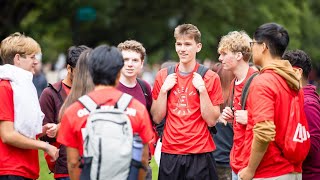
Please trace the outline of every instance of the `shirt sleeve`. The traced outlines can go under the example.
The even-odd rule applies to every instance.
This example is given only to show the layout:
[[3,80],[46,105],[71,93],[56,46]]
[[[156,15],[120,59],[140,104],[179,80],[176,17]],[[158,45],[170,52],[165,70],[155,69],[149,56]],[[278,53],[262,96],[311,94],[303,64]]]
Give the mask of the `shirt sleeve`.
[[317,152],[319,152],[320,150],[320,118],[319,107],[320,105],[314,102],[305,102],[304,107],[304,109],[308,123],[309,131],[310,133],[311,147],[310,151]]
[[163,69],[161,70],[157,73],[156,78],[154,84],[154,86],[152,92],[152,96],[154,100],[157,100],[160,90],[163,84],[164,80],[163,81],[165,73],[167,73],[167,70],[165,69]]
[[[4,121],[2,120],[9,121],[14,121],[14,111],[13,96],[13,92],[10,86],[4,86],[0,85],[0,121]],[[1,80],[0,82],[1,84]]]
[[52,89],[46,88],[42,93],[39,100],[42,112],[45,114],[45,117],[43,121],[43,125],[47,124],[48,123],[57,123],[55,119],[55,112],[56,112],[55,108],[55,104],[54,99],[50,91],[54,91]]
[[74,128],[75,127],[71,125],[70,119],[66,112],[62,117],[61,122],[61,123],[57,139],[58,142],[68,147],[77,148],[78,148],[78,144],[76,139],[77,135],[75,133]]
[[[257,76],[253,81],[251,85],[250,84],[248,99],[248,107],[250,103],[250,105],[249,109],[247,110],[252,112],[252,118],[255,124],[256,123],[261,122],[266,120],[270,121],[274,121],[274,112],[275,94],[270,84],[268,84],[266,80],[261,79]],[[260,82],[264,82],[265,83],[260,83]]]
[[223,103],[224,101],[223,97],[221,84],[219,76],[215,73],[210,70],[210,71],[207,72],[204,79],[208,93],[209,96],[213,105],[216,106],[217,106]]

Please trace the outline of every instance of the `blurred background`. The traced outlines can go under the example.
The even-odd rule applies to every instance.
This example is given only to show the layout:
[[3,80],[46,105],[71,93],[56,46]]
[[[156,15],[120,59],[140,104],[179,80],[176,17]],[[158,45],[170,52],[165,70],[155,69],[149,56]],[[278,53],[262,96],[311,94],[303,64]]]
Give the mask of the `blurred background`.
[[254,30],[263,23],[274,22],[281,24],[289,31],[290,39],[289,49],[301,49],[308,53],[313,61],[315,71],[312,73],[316,82],[319,78],[320,54],[320,0],[288,0],[284,1],[276,0],[263,1],[243,0],[156,0],[145,0],[61,0],[0,0],[0,38],[2,39],[14,32],[23,32],[37,40],[40,44],[43,52],[43,64],[50,64],[50,68],[61,69],[65,52],[69,46],[84,44],[91,47],[104,43],[115,45],[128,39],[134,39],[143,43],[147,51],[147,64],[151,66],[171,59],[176,61],[177,57],[174,48],[174,42],[173,31],[176,26],[183,23],[191,23],[201,29],[203,48],[198,57],[202,63],[205,59],[217,62],[217,45],[222,35],[234,30],[245,30],[251,37]]

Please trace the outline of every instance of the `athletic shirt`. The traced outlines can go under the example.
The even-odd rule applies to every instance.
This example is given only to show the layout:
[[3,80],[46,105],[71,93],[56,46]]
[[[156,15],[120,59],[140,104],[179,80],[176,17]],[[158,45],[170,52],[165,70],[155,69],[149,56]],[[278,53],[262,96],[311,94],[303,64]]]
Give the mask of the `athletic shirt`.
[[[177,84],[171,89],[167,103],[167,114],[162,143],[162,152],[173,154],[194,154],[211,152],[215,149],[215,145],[208,129],[208,125],[202,117],[200,110],[200,98],[196,88],[192,85],[193,73],[197,71],[199,64],[197,63],[194,69],[190,74],[184,75],[177,73]],[[223,102],[222,91],[219,76],[209,69],[203,77],[208,94],[211,101],[214,106],[218,106]],[[163,69],[158,72],[155,82],[152,94],[155,101],[158,97],[159,91],[167,76],[167,69]],[[178,65],[176,65],[175,72],[178,72]]]
[[134,87],[128,87],[124,86],[120,81],[118,85],[117,88],[117,89],[128,94],[129,94],[139,101],[145,106],[146,106],[146,100],[141,87],[137,81],[136,84]]
[[[24,178],[37,179],[39,176],[39,167],[38,150],[23,149],[19,148],[9,145],[3,143],[0,138],[0,176],[5,175],[12,175],[26,177]],[[13,93],[12,88],[9,81],[5,80],[0,80],[0,121],[9,121],[14,122],[14,114]]]

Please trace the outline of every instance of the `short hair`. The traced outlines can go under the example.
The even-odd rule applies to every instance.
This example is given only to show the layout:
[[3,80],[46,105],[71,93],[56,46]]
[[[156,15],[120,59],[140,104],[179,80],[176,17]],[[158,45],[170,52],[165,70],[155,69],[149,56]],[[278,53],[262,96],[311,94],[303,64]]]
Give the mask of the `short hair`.
[[121,51],[127,50],[129,51],[133,51],[140,54],[142,62],[145,58],[146,54],[146,50],[141,43],[135,40],[126,40],[126,41],[119,44],[118,47],[120,50]]
[[66,64],[71,66],[71,67],[75,68],[79,57],[82,52],[86,50],[90,49],[90,48],[84,45],[79,45],[81,46],[71,46],[68,50]]
[[265,42],[268,47],[270,54],[274,57],[282,57],[282,56],[286,49],[289,43],[289,35],[286,29],[280,25],[275,23],[266,23],[257,28],[253,36],[254,39],[259,42]]
[[218,53],[221,53],[221,51],[230,50],[228,51],[235,52],[241,52],[243,56],[244,61],[248,62],[251,56],[251,50],[250,43],[252,40],[249,36],[245,31],[233,31],[231,32],[230,32],[226,35],[222,37],[219,43],[218,48]]
[[174,33],[174,37],[177,39],[179,37],[187,35],[188,36],[192,38],[194,38],[195,42],[197,43],[201,43],[201,33],[198,28],[194,25],[190,24],[184,24],[177,26],[175,29]]
[[22,55],[29,55],[34,54],[41,53],[41,49],[39,44],[32,38],[18,32],[17,32],[10,35],[4,39],[1,43],[1,47],[0,54],[3,61],[3,64],[9,64],[13,65],[14,61],[13,60],[16,54]]
[[97,85],[109,85],[114,86],[116,83],[117,77],[124,64],[123,57],[119,49],[113,46],[111,47],[107,45],[101,45],[97,47],[90,53],[90,59],[88,63],[89,71],[91,75],[94,84]]
[[300,50],[293,50],[289,51],[286,51],[283,56],[282,58],[289,61],[292,66],[298,67],[302,69],[303,71],[303,77],[307,79],[311,71],[312,67],[311,59],[304,51]]

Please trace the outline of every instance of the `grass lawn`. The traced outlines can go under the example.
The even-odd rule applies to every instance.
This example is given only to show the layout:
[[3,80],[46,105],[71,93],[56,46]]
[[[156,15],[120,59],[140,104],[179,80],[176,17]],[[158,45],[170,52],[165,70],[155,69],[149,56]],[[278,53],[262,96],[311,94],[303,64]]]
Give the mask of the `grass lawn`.
[[[54,174],[49,174],[50,170],[49,172],[46,162],[44,158],[43,151],[39,151],[40,170],[40,175],[39,180],[54,180],[53,175]],[[150,167],[151,165],[153,176],[153,180],[157,180],[158,174],[158,167],[153,158],[151,161]]]

